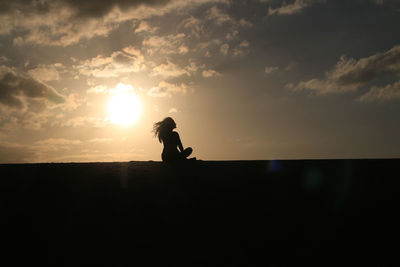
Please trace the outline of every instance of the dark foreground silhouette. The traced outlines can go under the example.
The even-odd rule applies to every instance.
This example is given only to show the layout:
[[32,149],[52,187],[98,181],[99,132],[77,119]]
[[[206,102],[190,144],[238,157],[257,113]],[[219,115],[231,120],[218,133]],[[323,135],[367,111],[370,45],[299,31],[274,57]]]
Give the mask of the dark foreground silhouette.
[[8,262],[7,266],[262,266],[385,266],[392,260],[397,260],[397,238],[400,181],[398,168],[400,160],[320,160],[314,161],[253,161],[225,162],[187,161],[179,165],[151,162],[64,164],[34,164],[0,165],[1,217],[2,262]]

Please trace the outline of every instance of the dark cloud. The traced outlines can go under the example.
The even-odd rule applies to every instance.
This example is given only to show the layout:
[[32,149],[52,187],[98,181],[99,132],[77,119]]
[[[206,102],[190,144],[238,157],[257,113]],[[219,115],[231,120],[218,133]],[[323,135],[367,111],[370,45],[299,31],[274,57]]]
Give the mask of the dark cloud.
[[396,46],[383,53],[378,53],[370,57],[362,58],[358,61],[352,58],[346,58],[343,55],[333,70],[327,73],[325,80],[318,79],[314,79],[304,82],[300,82],[297,87],[297,89],[311,89],[323,93],[343,92],[356,90],[361,86],[363,86],[372,81],[378,78],[378,76],[384,73],[390,73],[398,75],[400,74],[400,46]]
[[7,13],[19,10],[29,11],[29,13],[44,13],[51,12],[51,6],[67,7],[75,11],[76,16],[81,17],[100,17],[106,14],[114,7],[119,7],[121,10],[134,7],[141,5],[146,5],[151,6],[167,4],[171,0],[115,0],[111,1],[107,0],[45,0],[41,1],[33,0],[11,0],[7,1],[2,1],[0,5],[0,13]]
[[301,12],[304,9],[312,5],[319,3],[324,3],[327,1],[325,0],[296,0],[292,2],[283,1],[267,1],[263,0],[260,2],[275,2],[271,4],[276,7],[276,2],[279,2],[280,2],[278,7],[272,8],[274,7],[269,7],[268,11],[268,15],[290,15]]
[[400,46],[396,46],[384,53],[379,53],[375,55],[365,58],[363,58],[358,61],[351,59],[342,58],[338,64],[335,70],[331,75],[336,78],[337,82],[344,85],[351,84],[363,84],[369,82],[373,80],[381,73],[387,72],[400,73]]
[[106,0],[84,0],[86,1],[78,0],[60,0],[60,2],[63,2],[76,11],[77,16],[90,17],[100,17],[108,13],[112,8],[117,6],[122,10],[132,8],[141,5],[146,5],[151,6],[167,4],[171,0],[116,0],[112,1]]
[[358,100],[362,102],[383,101],[394,99],[400,99],[400,81],[395,82],[397,83],[386,85],[388,86],[382,87],[373,87],[365,94],[361,96]]
[[1,65],[0,70],[0,103],[7,106],[18,108],[24,108],[23,97],[38,99],[46,99],[52,102],[57,103],[61,103],[65,101],[64,97],[57,92],[52,88],[28,76],[18,74],[10,68]]
[[44,0],[40,1],[26,0],[15,0],[0,3],[0,34],[12,35],[14,45],[21,46],[26,43],[31,43],[55,46],[67,46],[78,42],[83,39],[90,39],[95,36],[106,36],[113,30],[119,27],[120,22],[132,20],[140,20],[155,16],[160,16],[167,13],[204,4],[210,2],[225,2],[225,0],[132,0],[118,0],[114,1],[102,0],[89,0],[85,1],[81,0]]
[[44,13],[49,11],[49,2],[54,2],[52,1],[47,1],[27,0],[5,0],[0,2],[0,14],[8,13],[13,12],[17,10],[25,9],[28,6],[31,12],[40,13]]

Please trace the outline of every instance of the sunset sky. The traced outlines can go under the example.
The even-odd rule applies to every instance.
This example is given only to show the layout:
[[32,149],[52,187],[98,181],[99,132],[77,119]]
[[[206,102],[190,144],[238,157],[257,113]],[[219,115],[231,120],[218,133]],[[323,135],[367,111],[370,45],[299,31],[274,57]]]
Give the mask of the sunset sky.
[[[193,156],[205,160],[306,159],[347,158],[400,158],[400,0],[257,0],[249,1],[215,0],[4,0],[0,2],[0,163],[17,162],[54,162],[160,160],[162,146],[151,132],[153,124],[168,116],[173,117],[184,146],[193,146]],[[130,117],[123,109],[128,102]]]

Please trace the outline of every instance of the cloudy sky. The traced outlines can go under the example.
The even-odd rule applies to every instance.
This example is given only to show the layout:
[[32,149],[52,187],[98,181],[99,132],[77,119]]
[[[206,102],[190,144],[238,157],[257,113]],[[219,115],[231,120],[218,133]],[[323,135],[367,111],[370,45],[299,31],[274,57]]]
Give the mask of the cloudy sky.
[[[205,160],[297,159],[332,158],[400,158],[400,0],[255,0],[249,1],[215,0],[4,0],[0,4],[0,162],[47,162],[160,160],[162,146],[151,133],[153,123],[171,115],[175,120],[184,146],[192,146],[196,157]],[[134,106],[131,116],[122,115],[117,109],[124,108],[124,99]]]

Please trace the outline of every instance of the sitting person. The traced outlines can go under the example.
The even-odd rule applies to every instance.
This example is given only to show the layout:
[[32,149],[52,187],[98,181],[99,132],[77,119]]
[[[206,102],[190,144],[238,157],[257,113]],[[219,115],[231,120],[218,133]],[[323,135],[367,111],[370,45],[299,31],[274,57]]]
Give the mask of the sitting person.
[[163,143],[164,147],[162,153],[162,160],[166,162],[169,161],[185,160],[193,152],[191,147],[184,149],[178,133],[172,130],[176,128],[176,124],[172,118],[168,117],[163,120],[154,124],[153,131],[156,137],[158,137],[159,141]]

